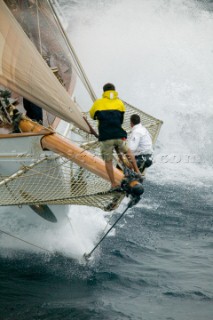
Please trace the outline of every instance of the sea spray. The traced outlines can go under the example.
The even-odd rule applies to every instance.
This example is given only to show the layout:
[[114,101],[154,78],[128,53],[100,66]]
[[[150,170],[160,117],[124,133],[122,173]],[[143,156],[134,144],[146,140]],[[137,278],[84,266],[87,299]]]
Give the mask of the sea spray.
[[[95,5],[85,1],[63,12],[70,24],[68,31],[81,61],[98,96],[102,95],[102,85],[109,81],[115,84],[121,98],[141,109],[164,121],[157,145],[156,153],[171,155],[176,153],[181,157],[198,158],[202,160],[193,164],[191,159],[188,164],[179,163],[178,175],[192,171],[190,176],[192,180],[198,171],[197,166],[207,167],[206,175],[209,176],[208,169],[211,172],[213,143],[212,137],[213,129],[212,123],[213,115],[213,51],[212,47],[213,29],[213,13],[205,10],[199,1],[171,1],[157,0],[143,1],[137,0],[129,1],[110,1],[112,2],[98,1]],[[81,95],[82,105],[87,111],[90,107],[92,102]],[[160,163],[163,177],[167,176],[165,163]],[[173,169],[177,169],[176,163]],[[169,165],[169,176],[171,174]]]

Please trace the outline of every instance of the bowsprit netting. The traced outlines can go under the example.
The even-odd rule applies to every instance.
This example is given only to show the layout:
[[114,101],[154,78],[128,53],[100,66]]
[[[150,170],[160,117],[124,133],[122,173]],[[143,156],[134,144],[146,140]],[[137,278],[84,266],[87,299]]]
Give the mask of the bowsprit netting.
[[[37,159],[32,161],[32,157],[21,159],[19,169],[11,175],[5,176],[0,175],[0,205],[15,205],[68,204],[92,206],[100,208],[106,211],[114,210],[124,198],[125,194],[120,192],[114,193],[109,192],[110,187],[110,183],[90,172],[78,166],[71,161],[51,153],[51,155],[41,156],[40,154]],[[124,122],[124,127],[129,133],[130,129],[129,120],[131,114],[136,113],[140,115],[142,122],[148,129],[153,139],[153,144],[156,140],[163,122],[125,103],[127,109]],[[82,137],[81,146],[95,155],[100,155],[100,151],[98,141],[91,135],[89,135],[75,127],[71,129]],[[94,127],[95,121],[90,120],[91,123]]]
[[102,179],[62,157],[57,157],[54,159],[46,157],[36,162],[31,165],[25,164],[24,160],[21,169],[11,176],[6,177],[0,176],[1,205],[9,205],[56,204],[72,204],[92,206],[98,207],[104,210],[110,210],[110,204],[116,200],[116,203],[120,202],[124,196],[123,194],[115,195],[107,191],[110,189],[110,184],[106,181]]
[[[154,145],[156,141],[162,125],[163,123],[162,121],[136,108],[124,101],[123,101],[125,105],[126,109],[123,125],[123,128],[129,133],[131,129],[130,124],[130,116],[133,114],[137,114],[140,116],[142,124],[146,127],[150,134],[152,138],[153,143]],[[85,138],[89,143],[90,140],[90,142],[94,140],[94,137],[91,135],[89,135],[84,132],[78,128],[77,127],[73,127],[73,131],[79,134]],[[92,127],[97,129],[97,121],[92,120],[89,115],[89,113],[84,114],[86,115],[88,121],[91,125]]]

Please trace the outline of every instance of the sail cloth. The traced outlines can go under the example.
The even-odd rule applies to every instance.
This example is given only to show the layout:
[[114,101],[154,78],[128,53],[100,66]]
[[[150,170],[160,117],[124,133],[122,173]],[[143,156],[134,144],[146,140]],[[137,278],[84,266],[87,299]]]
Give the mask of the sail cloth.
[[68,122],[72,122],[78,127],[86,132],[90,132],[90,129],[85,121],[81,112],[77,105],[73,102],[64,88],[53,74],[51,70],[36,49],[34,45],[26,35],[2,0],[0,2],[0,84],[17,93],[53,114]]

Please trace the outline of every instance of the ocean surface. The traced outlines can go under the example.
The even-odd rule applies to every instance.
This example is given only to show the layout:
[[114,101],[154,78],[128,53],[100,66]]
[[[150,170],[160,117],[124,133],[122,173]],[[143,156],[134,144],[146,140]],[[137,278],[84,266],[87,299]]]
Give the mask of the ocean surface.
[[[70,37],[97,95],[101,95],[103,83],[114,82],[121,98],[164,121],[155,149],[154,165],[148,169],[144,186],[145,190],[142,200],[133,208],[129,210],[113,231],[101,244],[87,264],[82,257],[85,252],[89,252],[107,229],[127,206],[127,198],[113,215],[106,215],[100,209],[74,206],[69,208],[66,217],[57,224],[49,224],[25,208],[0,208],[0,229],[47,249],[48,252],[37,249],[0,232],[0,320],[56,320],[67,319],[88,320],[213,320],[213,196],[212,192],[213,176],[213,37],[213,12],[212,1],[153,0],[77,1],[60,0],[61,10]],[[86,111],[92,105],[86,93],[82,94],[81,84],[77,84],[76,97]]]

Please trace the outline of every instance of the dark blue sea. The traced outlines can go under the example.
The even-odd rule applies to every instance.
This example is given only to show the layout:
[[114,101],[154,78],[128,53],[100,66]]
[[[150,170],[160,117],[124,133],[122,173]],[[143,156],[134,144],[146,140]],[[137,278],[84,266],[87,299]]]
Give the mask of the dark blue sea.
[[[213,313],[213,288],[212,284],[213,244],[212,240],[213,230],[212,206],[208,204],[201,188],[191,187],[181,185],[161,185],[147,182],[144,198],[139,205],[129,211],[116,229],[116,235],[107,238],[102,244],[98,253],[89,264],[81,263],[65,256],[26,252],[21,251],[10,252],[9,258],[4,254],[0,259],[1,266],[0,273],[0,306],[1,314],[0,319],[93,319],[142,319],[151,320],[158,319],[211,320]],[[206,196],[210,196],[212,190],[205,190]],[[1,241],[6,241],[6,238],[1,237]]]
[[[107,215],[98,209],[90,207],[70,207],[64,220],[54,225],[44,221],[25,208],[0,208],[0,229],[48,249],[50,253],[40,250],[0,233],[0,320],[7,320],[136,320],[213,320],[213,196],[212,192],[213,176],[213,121],[213,24],[212,1],[164,0],[69,1],[59,1],[69,35],[96,92],[100,96],[104,82],[114,82],[121,98],[141,109],[164,121],[155,149],[154,164],[147,172],[144,184],[145,191],[142,200],[133,208],[128,211],[112,233],[103,241],[88,263],[82,258],[83,252],[89,252],[100,238],[108,223],[112,223],[126,207],[127,198],[113,215]],[[76,95],[84,109],[88,110],[92,102],[81,91],[81,86],[77,84]]]

